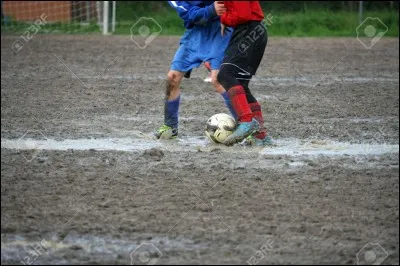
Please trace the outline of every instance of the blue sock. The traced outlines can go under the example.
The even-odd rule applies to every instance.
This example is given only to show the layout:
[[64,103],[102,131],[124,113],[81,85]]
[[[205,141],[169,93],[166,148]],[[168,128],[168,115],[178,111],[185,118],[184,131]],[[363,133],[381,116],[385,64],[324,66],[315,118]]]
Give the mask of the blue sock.
[[167,125],[173,128],[178,128],[178,114],[180,102],[180,96],[178,96],[178,98],[174,100],[167,100],[165,101],[164,116],[164,121],[165,125]]
[[231,101],[227,92],[225,90],[225,92],[221,94],[224,99],[225,103],[229,110],[233,118],[237,121],[238,118],[237,117],[236,113],[233,108]]

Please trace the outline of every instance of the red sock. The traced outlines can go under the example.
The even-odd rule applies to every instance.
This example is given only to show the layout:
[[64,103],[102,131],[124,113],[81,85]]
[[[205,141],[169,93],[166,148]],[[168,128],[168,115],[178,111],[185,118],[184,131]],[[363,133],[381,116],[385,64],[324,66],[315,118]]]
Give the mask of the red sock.
[[247,101],[245,89],[240,85],[232,87],[228,90],[228,94],[231,100],[233,108],[238,117],[239,122],[249,122],[253,119],[253,114],[249,105]]
[[249,104],[252,112],[253,112],[254,118],[259,122],[260,126],[260,130],[254,136],[259,139],[264,139],[267,135],[267,130],[264,126],[264,121],[260,104],[258,102],[254,102]]

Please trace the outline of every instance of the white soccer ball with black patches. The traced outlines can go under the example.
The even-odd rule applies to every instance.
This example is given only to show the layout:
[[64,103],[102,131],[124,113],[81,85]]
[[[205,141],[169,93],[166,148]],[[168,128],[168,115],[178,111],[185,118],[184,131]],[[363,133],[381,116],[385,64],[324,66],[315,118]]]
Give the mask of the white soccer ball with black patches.
[[205,132],[206,135],[212,142],[217,143],[221,143],[230,135],[231,135],[236,127],[236,123],[235,119],[231,116],[227,114],[223,113],[219,113],[214,115],[207,120]]

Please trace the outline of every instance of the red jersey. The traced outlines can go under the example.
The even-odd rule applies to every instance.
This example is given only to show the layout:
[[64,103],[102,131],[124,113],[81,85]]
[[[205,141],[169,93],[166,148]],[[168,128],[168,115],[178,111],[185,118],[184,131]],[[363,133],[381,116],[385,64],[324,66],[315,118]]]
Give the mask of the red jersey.
[[241,24],[244,24],[250,21],[261,21],[265,18],[261,7],[258,1],[224,1],[224,4],[227,10],[221,17],[221,22],[227,26],[235,27]]

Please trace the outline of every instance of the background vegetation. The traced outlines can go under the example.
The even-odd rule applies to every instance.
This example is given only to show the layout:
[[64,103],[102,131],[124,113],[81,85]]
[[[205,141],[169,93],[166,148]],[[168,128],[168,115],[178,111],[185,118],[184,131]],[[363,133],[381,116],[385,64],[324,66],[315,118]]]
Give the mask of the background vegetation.
[[[350,37],[357,36],[356,28],[360,25],[359,8],[359,1],[261,1],[265,16],[270,18],[269,33],[272,36],[314,37],[343,36]],[[168,5],[167,1],[117,1],[117,21],[115,34],[131,34],[130,29],[141,17],[152,17],[162,28],[161,34],[166,35],[181,35],[184,31],[183,23],[175,10]],[[399,37],[399,1],[363,1],[363,20],[369,17],[378,18],[384,23],[384,27],[388,27],[385,36]],[[90,23],[71,22],[71,24],[53,23],[41,27],[41,33],[100,33],[100,27],[95,20]],[[22,32],[27,29],[31,23],[12,21],[12,18],[8,18],[7,25],[2,20],[2,32]]]
[[[266,16],[270,14],[272,23],[269,27],[269,34],[273,36],[313,36],[317,37],[330,36],[356,36],[356,28],[360,25],[359,12],[359,1],[305,1],[301,2],[295,1],[260,1]],[[160,2],[152,1],[141,1],[139,2],[117,2],[117,15],[118,25],[116,31],[117,34],[130,34],[130,27],[141,17],[151,17],[157,21],[161,26],[163,30],[161,34],[172,35],[178,35],[182,34],[184,30],[182,21],[177,14],[175,10],[168,5],[165,1]],[[379,18],[388,28],[387,36],[399,36],[399,24],[398,1],[363,1],[364,12],[363,19],[368,17]]]

